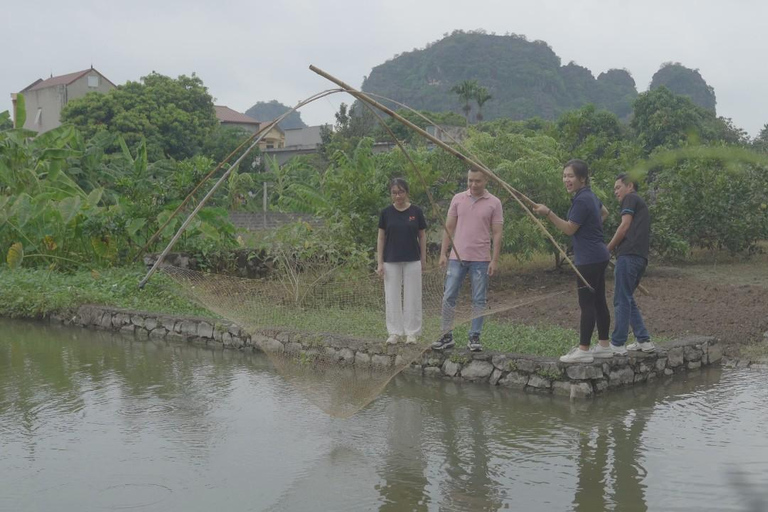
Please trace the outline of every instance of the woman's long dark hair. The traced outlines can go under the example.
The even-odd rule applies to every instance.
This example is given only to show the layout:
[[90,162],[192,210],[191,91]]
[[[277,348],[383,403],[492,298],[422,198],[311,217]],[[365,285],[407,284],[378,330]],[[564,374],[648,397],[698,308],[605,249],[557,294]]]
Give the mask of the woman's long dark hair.
[[576,177],[585,179],[585,185],[589,185],[590,183],[589,169],[587,163],[582,160],[578,159],[571,159],[563,166],[563,170],[570,167],[573,171]]

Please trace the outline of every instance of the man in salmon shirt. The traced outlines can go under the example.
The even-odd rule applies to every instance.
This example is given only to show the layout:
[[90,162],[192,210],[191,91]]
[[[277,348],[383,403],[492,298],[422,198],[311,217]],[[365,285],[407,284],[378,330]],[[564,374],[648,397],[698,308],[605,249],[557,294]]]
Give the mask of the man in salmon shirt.
[[482,351],[480,336],[484,319],[483,314],[486,304],[488,277],[493,275],[497,268],[501,245],[503,222],[503,214],[501,201],[486,190],[487,175],[471,168],[468,172],[468,189],[455,195],[452,199],[446,221],[446,231],[443,235],[439,264],[443,267],[447,266],[442,305],[441,329],[444,333],[440,339],[432,344],[432,350],[443,350],[455,346],[452,331],[456,301],[464,278],[469,273],[472,290],[472,320],[469,333],[468,349],[472,351]]

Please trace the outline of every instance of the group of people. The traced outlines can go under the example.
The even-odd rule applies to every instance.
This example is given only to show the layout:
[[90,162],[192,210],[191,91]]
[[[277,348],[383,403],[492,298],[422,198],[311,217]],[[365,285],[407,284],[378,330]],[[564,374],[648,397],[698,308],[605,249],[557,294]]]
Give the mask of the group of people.
[[[486,302],[488,279],[496,271],[501,245],[503,214],[501,201],[486,190],[487,178],[481,171],[469,170],[467,177],[468,189],[454,196],[450,204],[441,246],[439,264],[446,269],[445,289],[442,304],[441,325],[443,336],[431,346],[436,350],[443,350],[454,346],[452,331],[456,302],[464,279],[469,275],[472,291],[472,320],[469,333],[468,348],[473,351],[481,351],[480,335],[482,330]],[[426,240],[426,223],[422,209],[410,203],[408,183],[400,177],[390,181],[391,204],[380,213],[377,246],[377,273],[384,278],[387,329],[389,334],[387,343],[396,344],[404,337],[406,345],[416,343],[422,328],[421,274],[425,266]]]
[[[608,244],[604,242],[603,223],[609,212],[592,191],[589,182],[589,169],[585,162],[575,159],[566,163],[563,169],[563,182],[573,201],[565,219],[561,218],[546,205],[536,204],[533,210],[571,238],[577,275],[578,302],[581,311],[579,345],[559,359],[563,362],[591,362],[595,359],[626,355],[628,350],[654,352],[655,348],[633,295],[647,267],[650,233],[650,218],[647,205],[637,193],[638,183],[622,172],[615,180],[614,193],[620,204],[621,223]],[[470,169],[467,175],[467,190],[455,195],[450,204],[442,240],[439,263],[446,271],[441,320],[442,337],[431,345],[433,350],[444,350],[455,346],[452,329],[457,298],[466,275],[471,280],[472,318],[467,345],[470,351],[482,351],[481,336],[489,277],[496,272],[501,247],[503,212],[501,201],[486,190],[487,176],[481,171]],[[396,344],[404,337],[406,345],[417,343],[422,327],[421,273],[425,267],[427,225],[422,209],[410,203],[408,183],[400,177],[390,181],[391,204],[380,214],[377,247],[377,273],[384,278],[388,343]],[[614,330],[609,336],[610,314],[606,299],[605,273],[614,251],[616,255],[614,299]],[[596,326],[598,333],[598,344],[591,348],[591,340]],[[637,341],[627,345],[630,326]]]

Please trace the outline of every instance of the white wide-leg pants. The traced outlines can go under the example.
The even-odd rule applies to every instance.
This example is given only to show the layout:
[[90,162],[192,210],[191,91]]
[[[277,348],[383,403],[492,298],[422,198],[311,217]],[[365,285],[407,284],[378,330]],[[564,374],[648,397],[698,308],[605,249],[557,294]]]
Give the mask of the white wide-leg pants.
[[386,322],[389,335],[410,335],[417,336],[421,333],[422,325],[422,270],[420,261],[407,262],[384,263],[384,280],[386,311]]

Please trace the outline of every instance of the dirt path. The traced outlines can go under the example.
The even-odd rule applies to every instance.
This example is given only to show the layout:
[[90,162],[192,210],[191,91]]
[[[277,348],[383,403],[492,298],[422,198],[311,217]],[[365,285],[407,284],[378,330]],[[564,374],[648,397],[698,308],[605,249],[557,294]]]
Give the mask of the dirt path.
[[[643,283],[652,293],[648,297],[637,293],[636,298],[642,312],[651,335],[668,338],[688,334],[714,335],[735,348],[741,345],[760,340],[768,327],[768,264],[761,259],[747,264],[713,265],[701,265],[681,267],[651,267]],[[566,291],[546,301],[518,308],[501,315],[503,318],[528,324],[551,323],[575,329],[578,325],[578,311],[574,278],[569,273],[550,270],[508,276],[495,284],[518,296],[535,295],[560,291]],[[608,275],[608,301],[612,311],[612,275]]]

